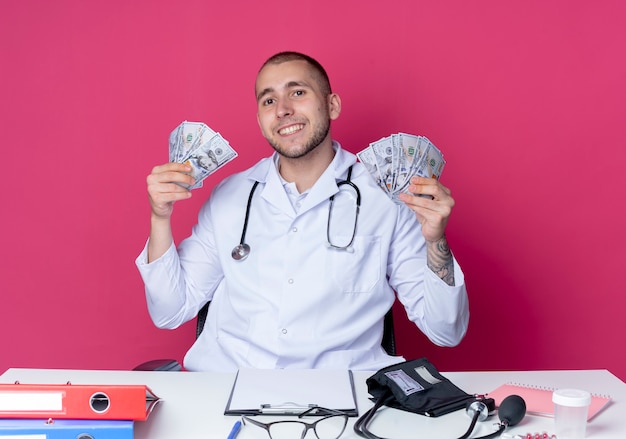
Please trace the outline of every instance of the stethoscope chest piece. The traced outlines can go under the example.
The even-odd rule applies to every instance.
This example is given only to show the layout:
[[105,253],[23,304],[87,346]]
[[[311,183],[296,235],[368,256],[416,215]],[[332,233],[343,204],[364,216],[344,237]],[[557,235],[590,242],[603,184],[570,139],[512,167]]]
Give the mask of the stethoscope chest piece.
[[250,248],[248,244],[244,243],[238,245],[232,250],[231,255],[233,259],[238,261],[246,259],[250,252]]

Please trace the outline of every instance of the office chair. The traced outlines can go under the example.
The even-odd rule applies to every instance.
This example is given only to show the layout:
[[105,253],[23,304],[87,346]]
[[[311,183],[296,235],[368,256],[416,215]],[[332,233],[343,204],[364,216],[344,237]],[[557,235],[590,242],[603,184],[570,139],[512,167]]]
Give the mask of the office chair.
[[[381,345],[389,355],[396,356],[396,345],[392,309],[389,310],[384,318],[384,323],[383,336]],[[133,370],[142,371],[182,371],[182,366],[178,361],[171,359],[159,359],[145,362],[135,367]],[[207,302],[200,310],[197,315],[196,336],[196,340],[203,330],[207,315],[210,302]]]

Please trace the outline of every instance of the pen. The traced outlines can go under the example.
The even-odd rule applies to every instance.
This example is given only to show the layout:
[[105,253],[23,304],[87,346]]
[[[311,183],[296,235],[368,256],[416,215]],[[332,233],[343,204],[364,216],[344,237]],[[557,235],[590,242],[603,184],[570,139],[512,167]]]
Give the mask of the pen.
[[242,424],[240,420],[236,421],[231,430],[231,431],[228,436],[227,439],[235,439],[238,434]]

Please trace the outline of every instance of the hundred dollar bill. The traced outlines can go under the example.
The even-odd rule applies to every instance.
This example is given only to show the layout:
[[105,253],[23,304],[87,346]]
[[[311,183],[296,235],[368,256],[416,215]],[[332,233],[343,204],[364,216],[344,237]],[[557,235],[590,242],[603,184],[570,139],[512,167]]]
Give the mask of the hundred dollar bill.
[[386,137],[370,144],[377,160],[377,166],[381,179],[381,181],[385,186],[390,194],[393,190],[393,182],[396,170],[393,166],[393,143],[390,137]]
[[386,191],[386,187],[383,183],[380,174],[378,170],[377,160],[374,152],[370,146],[361,151],[356,154],[360,162],[364,164],[369,174],[374,178],[376,182],[380,187]]
[[391,135],[394,143],[394,148],[397,152],[396,179],[394,183],[394,188],[396,191],[409,184],[414,161],[419,159],[418,142],[420,137],[403,133]]
[[395,202],[401,203],[397,196],[402,193],[407,193],[411,178],[416,175],[431,178],[439,179],[445,165],[445,161],[441,152],[428,138],[404,133],[397,133],[372,143],[362,151],[356,154],[360,161],[365,165],[367,170],[377,183]]
[[403,182],[396,187],[395,194],[407,192],[411,177],[415,175],[419,175],[421,164],[430,147],[431,143],[425,136],[415,136],[404,134],[403,140],[407,142],[407,156],[411,156],[409,169],[406,177]]
[[184,162],[192,168],[191,174],[196,181],[189,189],[193,189],[201,187],[204,179],[226,164],[237,157],[237,153],[219,133],[216,133],[191,151],[191,152],[186,158]]
[[[417,175],[423,177],[439,179],[443,170],[445,163],[443,156],[440,150],[425,137],[419,136],[418,148],[420,156],[419,159],[414,162],[414,166],[412,168],[411,175]],[[409,179],[404,187],[398,189],[398,190],[393,197],[394,201],[399,202],[397,195],[401,193],[408,193],[408,187],[410,183],[410,176]],[[419,195],[428,198],[433,198],[429,195]]]
[[174,130],[170,136],[170,146],[172,144],[172,136],[174,136],[174,150],[172,155],[172,147],[170,147],[170,161],[182,163],[198,145],[202,143],[203,139],[206,140],[216,134],[216,133],[205,124],[201,122],[194,122],[184,121]]
[[426,138],[424,138],[427,143],[427,150],[421,159],[417,169],[416,174],[423,177],[439,179],[442,173],[445,163],[443,156],[440,150]]
[[191,122],[185,120],[170,133],[169,140],[169,162],[186,163],[193,168],[191,173],[196,180],[194,186],[182,185],[187,188],[193,189],[202,187],[202,182],[206,177],[225,164],[235,158],[237,154],[224,138],[202,122]]

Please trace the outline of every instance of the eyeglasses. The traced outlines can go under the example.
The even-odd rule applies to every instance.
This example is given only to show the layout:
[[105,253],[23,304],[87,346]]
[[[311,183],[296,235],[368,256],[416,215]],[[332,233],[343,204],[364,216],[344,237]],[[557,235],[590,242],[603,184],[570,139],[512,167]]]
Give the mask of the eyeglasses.
[[344,431],[347,424],[348,415],[342,412],[321,407],[313,407],[297,415],[299,419],[305,416],[324,416],[312,423],[308,423],[300,420],[283,420],[266,423],[261,422],[243,415],[242,417],[243,424],[249,423],[262,428],[266,430],[271,439],[303,439],[309,430],[313,430],[318,439],[338,439]]

